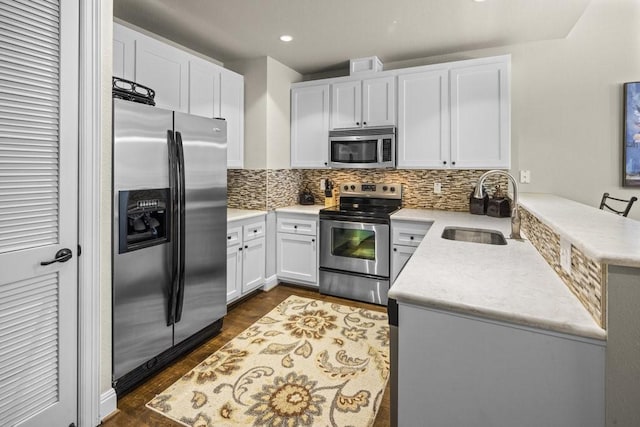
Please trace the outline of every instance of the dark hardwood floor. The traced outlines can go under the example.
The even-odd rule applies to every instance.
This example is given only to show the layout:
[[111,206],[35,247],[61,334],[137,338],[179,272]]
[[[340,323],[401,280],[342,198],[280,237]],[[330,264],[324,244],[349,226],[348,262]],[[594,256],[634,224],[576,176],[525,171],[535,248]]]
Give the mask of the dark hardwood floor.
[[[385,307],[378,306],[319,294],[316,290],[289,285],[281,284],[267,293],[261,291],[230,307],[224,321],[221,333],[186,355],[179,359],[173,364],[118,400],[118,411],[101,424],[106,427],[125,427],[180,426],[180,425],[146,408],[145,404],[218,349],[271,310],[290,295],[295,295],[380,311],[386,311]],[[390,402],[388,383],[376,420],[373,427],[384,427],[389,426]]]

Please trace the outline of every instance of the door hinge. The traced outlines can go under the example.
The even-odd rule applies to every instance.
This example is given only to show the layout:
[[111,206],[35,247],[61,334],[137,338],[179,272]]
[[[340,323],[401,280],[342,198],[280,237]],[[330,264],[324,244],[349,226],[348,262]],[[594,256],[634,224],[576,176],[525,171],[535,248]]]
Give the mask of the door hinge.
[[80,256],[82,252],[81,245],[78,245],[77,248],[77,254],[78,258]]

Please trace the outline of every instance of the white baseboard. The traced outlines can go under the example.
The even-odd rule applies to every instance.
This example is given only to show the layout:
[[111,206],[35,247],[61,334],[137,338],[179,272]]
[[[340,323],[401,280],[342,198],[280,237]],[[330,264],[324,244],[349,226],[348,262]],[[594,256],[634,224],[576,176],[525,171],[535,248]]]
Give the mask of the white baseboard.
[[266,279],[262,289],[266,292],[274,288],[279,284],[278,280],[277,275],[272,275]]
[[100,420],[103,420],[117,410],[117,397],[115,389],[111,388],[105,392],[101,394],[100,399]]

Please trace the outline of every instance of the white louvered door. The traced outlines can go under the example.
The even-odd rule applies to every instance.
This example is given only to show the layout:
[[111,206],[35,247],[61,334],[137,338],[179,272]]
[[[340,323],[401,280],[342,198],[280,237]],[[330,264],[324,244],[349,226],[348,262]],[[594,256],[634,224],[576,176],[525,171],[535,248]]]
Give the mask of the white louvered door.
[[[78,67],[78,0],[0,0],[0,426],[68,426],[77,420],[77,233]],[[43,266],[40,262],[52,260],[62,248],[69,248],[73,255],[70,260]]]

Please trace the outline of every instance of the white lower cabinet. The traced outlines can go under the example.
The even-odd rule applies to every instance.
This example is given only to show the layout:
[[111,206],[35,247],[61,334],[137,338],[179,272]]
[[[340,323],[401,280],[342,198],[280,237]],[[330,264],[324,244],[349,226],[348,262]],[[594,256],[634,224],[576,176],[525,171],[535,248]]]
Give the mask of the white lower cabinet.
[[398,303],[398,357],[395,363],[398,369],[397,426],[431,425],[441,427],[473,426],[478,427],[528,427],[551,426],[576,427],[601,427],[605,425],[605,342],[456,313]]
[[227,229],[227,304],[245,294],[263,285],[265,280],[265,262],[266,258],[265,247],[265,220],[263,216],[259,219],[253,218],[245,220],[229,222]]
[[317,286],[318,272],[317,215],[278,213],[277,222],[277,275],[279,280],[308,285]]
[[430,222],[396,220],[392,219],[391,226],[392,245],[391,260],[391,284],[393,284],[405,265],[414,253],[418,245],[422,242],[432,223]]

